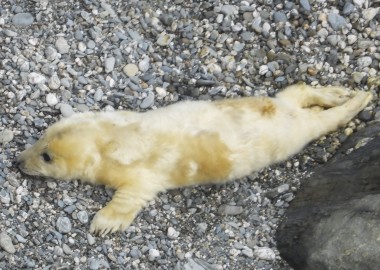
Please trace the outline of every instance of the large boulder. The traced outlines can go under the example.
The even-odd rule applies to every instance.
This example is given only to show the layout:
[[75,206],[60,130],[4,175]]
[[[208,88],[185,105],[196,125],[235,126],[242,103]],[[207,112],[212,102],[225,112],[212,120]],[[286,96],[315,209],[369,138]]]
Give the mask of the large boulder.
[[338,269],[379,269],[380,261],[380,123],[375,123],[358,132],[347,140],[336,155],[325,165],[315,170],[309,179],[305,179],[302,187],[288,208],[284,218],[279,226],[276,237],[281,256],[295,269],[309,270]]

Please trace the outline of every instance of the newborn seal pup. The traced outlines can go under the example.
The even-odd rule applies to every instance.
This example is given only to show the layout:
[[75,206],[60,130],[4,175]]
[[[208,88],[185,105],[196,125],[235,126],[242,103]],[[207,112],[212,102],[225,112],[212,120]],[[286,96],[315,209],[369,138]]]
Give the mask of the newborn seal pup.
[[174,188],[207,183],[220,183],[242,177],[269,165],[281,161],[298,152],[309,142],[346,124],[372,100],[371,93],[362,91],[354,92],[338,87],[313,88],[300,83],[289,87],[277,94],[276,98],[262,97],[249,97],[216,101],[187,101],[143,113],[121,111],[80,113],[56,123],[49,128],[36,144],[21,153],[17,160],[19,168],[26,174],[51,177],[64,180],[77,179],[97,184],[103,184],[116,189],[113,199],[96,214],[90,227],[91,232],[104,235],[110,232],[126,230],[144,205],[159,192]]

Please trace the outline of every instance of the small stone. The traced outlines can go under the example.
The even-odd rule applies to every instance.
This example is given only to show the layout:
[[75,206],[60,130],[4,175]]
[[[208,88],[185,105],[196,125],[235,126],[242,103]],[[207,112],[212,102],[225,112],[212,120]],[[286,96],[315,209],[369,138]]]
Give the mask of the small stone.
[[60,54],[65,54],[69,52],[70,48],[70,46],[69,46],[67,41],[62,37],[59,37],[55,43],[55,47],[57,48],[58,52],[62,53]]
[[262,65],[261,67],[260,65],[259,72],[260,75],[264,75],[269,71],[269,67],[266,65]]
[[74,112],[72,106],[68,104],[63,103],[62,105],[61,103],[60,110],[61,114],[65,117],[68,117],[74,114]]
[[139,70],[137,66],[134,64],[128,64],[123,68],[123,72],[129,77],[132,77],[136,75],[137,74]]
[[12,18],[12,23],[17,26],[27,26],[31,25],[34,21],[34,17],[29,13],[17,13],[19,14],[15,14]]
[[0,246],[7,252],[11,254],[14,254],[16,251],[11,239],[9,235],[5,232],[1,232],[0,235]]
[[95,91],[94,95],[94,99],[95,101],[99,101],[103,99],[101,98],[105,95],[104,94],[101,88],[99,88]]
[[164,98],[167,94],[167,92],[165,88],[161,87],[156,87],[155,90],[157,94],[157,97],[160,98]]
[[150,66],[149,62],[149,58],[148,57],[144,57],[146,58],[142,58],[144,59],[140,61],[138,66],[140,71],[143,72],[144,72],[148,71]]
[[307,69],[307,73],[311,76],[313,76],[317,75],[318,71],[316,68],[312,67],[308,67]]
[[353,72],[352,75],[352,77],[355,83],[356,82],[357,84],[361,83],[362,79],[366,76],[366,73],[364,72]]
[[87,212],[83,210],[84,211],[80,211],[77,213],[77,217],[80,222],[84,224],[86,224],[87,223],[89,219],[88,214]]
[[274,11],[273,18],[274,22],[277,23],[282,22],[286,22],[288,20],[286,16],[283,12],[276,11],[275,13]]
[[360,57],[357,61],[357,64],[359,68],[364,68],[370,66],[372,63],[372,58],[369,56],[362,56],[364,57]]
[[34,72],[31,72],[28,76],[28,81],[29,83],[34,85],[37,84],[41,84],[45,82],[46,80],[46,78],[42,75],[38,73]]
[[110,57],[105,59],[104,68],[105,66],[105,72],[108,73],[112,72],[114,69],[114,68],[116,61],[115,57]]
[[160,254],[158,250],[154,249],[149,249],[149,257],[153,258],[153,259],[160,256]]
[[243,207],[241,206],[225,205],[221,205],[218,210],[218,213],[221,215],[238,215],[242,213],[243,211]]
[[140,107],[140,108],[145,109],[146,109],[152,106],[154,103],[155,96],[153,92],[151,91],[149,91],[148,96],[141,102]]
[[88,261],[88,263],[89,269],[94,270],[96,270],[100,268],[100,264],[99,260],[94,258],[90,258]]
[[61,82],[57,74],[58,73],[54,73],[51,77],[48,82],[48,85],[50,89],[55,90],[59,88],[61,84]]
[[300,5],[307,11],[311,11],[311,7],[309,1],[307,0],[300,0]]
[[70,232],[72,227],[70,219],[66,217],[59,217],[56,222],[56,224],[57,230],[61,233],[68,233]]
[[352,13],[354,11],[355,7],[351,2],[347,1],[344,6],[342,12],[343,15],[348,15]]
[[51,107],[56,106],[54,105],[58,104],[58,99],[56,95],[52,93],[48,93],[46,96],[46,103]]
[[360,112],[358,116],[358,117],[361,121],[368,122],[368,121],[372,120],[373,115],[372,111],[368,110],[364,110]]
[[376,7],[378,8],[372,8],[364,9],[362,12],[363,18],[367,21],[371,21],[378,13],[380,9],[380,7]]
[[87,234],[87,241],[89,245],[92,245],[96,243],[94,242],[96,242],[94,237],[90,234]]
[[256,247],[253,255],[259,258],[259,259],[266,260],[273,260],[275,259],[275,255],[274,251],[270,248],[266,247]]
[[161,46],[165,46],[169,45],[172,40],[173,40],[175,36],[172,34],[168,34],[164,32],[161,32],[157,40],[157,44]]
[[357,40],[357,38],[358,40],[357,35],[356,35],[351,34],[347,36],[347,43],[350,45],[354,44]]
[[328,16],[328,21],[331,27],[336,31],[340,29],[345,26],[347,22],[346,22],[345,18],[341,16],[338,14],[334,13],[330,13]]
[[223,13],[225,15],[229,16],[235,14],[237,14],[238,10],[236,6],[232,5],[223,5],[221,9],[221,13]]
[[284,185],[279,185],[281,186],[277,187],[277,192],[280,194],[287,192],[289,189],[289,184],[282,184]]
[[0,132],[0,144],[1,142],[4,146],[5,145],[13,140],[14,136],[13,131],[8,129],[4,129],[4,130]]
[[173,227],[169,227],[167,233],[168,238],[173,239],[175,239],[179,236],[179,232],[174,229]]
[[254,254],[253,255],[253,250],[251,248],[247,247],[243,247],[242,252],[244,255],[250,258],[252,258]]

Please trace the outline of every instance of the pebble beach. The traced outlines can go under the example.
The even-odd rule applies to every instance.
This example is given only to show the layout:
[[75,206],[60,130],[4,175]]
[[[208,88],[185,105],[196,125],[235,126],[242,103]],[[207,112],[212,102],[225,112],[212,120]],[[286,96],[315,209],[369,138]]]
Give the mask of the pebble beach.
[[[380,84],[379,62],[380,58],[380,1],[358,0],[337,1],[321,0],[280,1],[274,0],[216,0],[202,1],[166,0],[148,1],[126,0],[31,0],[1,0],[0,5],[0,269],[165,269],[188,270],[256,269],[292,270],[279,255],[274,237],[278,224],[301,183],[314,167],[323,165],[338,151],[341,144],[354,132],[365,127],[369,121],[380,121],[380,110],[377,91]],[[172,190],[161,194],[141,212],[126,232],[97,237],[88,232],[93,215],[111,199],[113,191],[102,186],[93,186],[79,181],[65,182],[22,175],[13,163],[17,154],[37,141],[47,127],[60,119],[79,112],[128,110],[144,112],[185,100],[214,100],[247,96],[272,96],[287,86],[301,81],[314,86],[338,85],[373,92],[375,98],[370,105],[345,127],[310,144],[302,152],[286,161],[224,185],[210,185]]]

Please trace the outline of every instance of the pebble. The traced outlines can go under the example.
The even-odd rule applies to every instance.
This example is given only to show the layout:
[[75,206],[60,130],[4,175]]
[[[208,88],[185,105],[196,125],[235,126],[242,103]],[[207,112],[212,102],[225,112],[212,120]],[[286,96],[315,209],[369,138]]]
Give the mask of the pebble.
[[221,9],[221,13],[223,13],[225,15],[230,16],[236,14],[237,14],[238,11],[236,6],[232,5],[223,5]]
[[363,68],[370,66],[372,63],[372,57],[368,56],[362,56],[364,57],[360,57],[357,61],[357,63],[358,67],[362,69]]
[[61,81],[58,76],[57,73],[53,73],[48,82],[48,84],[49,88],[53,90],[57,90],[60,86],[61,85]]
[[172,34],[168,34],[164,32],[159,35],[157,40],[157,44],[161,46],[165,46],[169,45],[174,38],[175,36]]
[[344,17],[343,17],[338,14],[334,13],[330,13],[328,16],[328,21],[330,25],[333,29],[337,31],[338,30],[345,26],[346,26],[347,23]]
[[89,218],[88,215],[87,211],[82,210],[84,211],[80,211],[77,213],[77,217],[80,222],[84,224],[88,223]]
[[62,37],[59,37],[55,43],[55,47],[57,48],[58,52],[62,54],[66,54],[69,53],[70,49],[70,45],[69,47],[68,43],[66,39]]
[[307,11],[311,11],[311,7],[309,1],[307,0],[300,0],[300,5]]
[[226,205],[221,205],[218,209],[218,213],[221,215],[238,215],[242,213],[243,212],[243,208],[242,206]]
[[159,257],[160,256],[160,252],[156,249],[149,249],[149,257],[154,259],[155,258]]
[[56,225],[58,232],[63,233],[68,233],[70,232],[72,227],[70,219],[67,217],[59,217],[56,222]]
[[138,67],[134,64],[126,64],[128,65],[124,66],[123,71],[128,77],[132,77],[136,75],[137,75],[138,71],[139,71]]
[[96,242],[94,237],[90,234],[87,234],[87,241],[89,245],[92,245],[96,243],[94,242]]
[[374,18],[378,13],[380,9],[380,7],[375,8],[371,7],[372,8],[364,9],[362,12],[363,18],[368,21],[370,21],[374,19]]
[[99,260],[94,258],[90,258],[88,261],[88,265],[89,269],[93,270],[97,270],[98,269],[101,267],[100,264]]
[[5,232],[1,232],[0,235],[0,244],[1,248],[5,250],[7,252],[11,254],[13,254],[17,251],[16,250],[9,235]]
[[153,92],[151,91],[150,90],[146,98],[141,102],[140,107],[140,108],[145,109],[149,108],[154,104],[155,96]]
[[110,57],[105,59],[104,68],[105,66],[105,72],[108,73],[112,72],[114,69],[116,61],[115,57]]
[[285,14],[281,12],[277,11],[275,13],[274,11],[273,19],[275,23],[284,22],[286,22],[288,20]]
[[45,82],[46,80],[46,78],[42,75],[38,73],[34,72],[31,72],[28,76],[28,82],[33,85],[37,84],[41,84]]
[[142,58],[144,59],[140,61],[138,67],[141,72],[146,72],[148,71],[150,66],[149,61],[150,61],[148,57],[144,57],[146,58]]
[[72,106],[68,104],[60,104],[60,110],[61,114],[65,117],[69,117],[74,114],[74,112]]
[[167,232],[167,236],[171,239],[174,239],[178,238],[179,234],[180,233],[173,228],[174,227],[169,227]]
[[59,102],[57,97],[56,94],[50,93],[49,92],[46,96],[46,102],[50,107],[54,107]]
[[265,260],[275,260],[275,255],[274,251],[270,248],[266,247],[256,247],[253,252],[253,256],[254,256],[260,259]]
[[14,136],[14,134],[12,130],[8,129],[4,129],[3,131],[0,131],[0,143],[4,145],[7,144],[13,140]]
[[32,14],[28,13],[17,13],[19,14],[15,14],[12,18],[12,24],[16,25],[17,26],[27,26],[31,25],[34,21],[34,18]]

